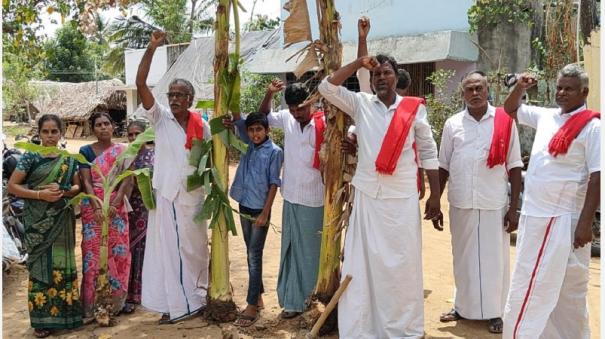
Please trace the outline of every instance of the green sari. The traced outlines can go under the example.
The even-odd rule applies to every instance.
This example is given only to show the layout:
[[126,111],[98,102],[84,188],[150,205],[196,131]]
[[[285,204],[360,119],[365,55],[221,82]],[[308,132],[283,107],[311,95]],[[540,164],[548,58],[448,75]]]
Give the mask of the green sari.
[[[28,300],[31,326],[36,329],[67,329],[82,326],[82,308],[79,295],[76,264],[74,251],[75,247],[75,217],[73,208],[67,204],[68,200],[64,198],[52,203],[41,200],[26,199],[24,209],[25,243],[28,253],[27,265],[29,273]],[[72,158],[44,158],[34,153],[25,153],[16,168],[27,173],[26,184],[30,189],[38,189],[38,187],[57,182],[62,190],[70,190],[73,175],[77,175],[77,164]]]

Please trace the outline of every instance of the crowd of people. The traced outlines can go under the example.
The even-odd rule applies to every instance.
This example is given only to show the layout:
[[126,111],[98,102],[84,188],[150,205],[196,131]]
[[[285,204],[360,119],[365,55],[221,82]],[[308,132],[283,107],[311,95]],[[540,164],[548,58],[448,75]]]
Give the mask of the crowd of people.
[[[438,151],[423,99],[406,95],[410,80],[391,56],[368,56],[366,39],[371,26],[367,18],[359,19],[359,57],[322,80],[317,91],[355,121],[343,148],[358,154],[357,168],[352,182],[356,192],[344,243],[342,274],[354,277],[338,304],[339,335],[343,338],[421,338],[424,334],[421,219],[430,220],[437,231],[444,230],[440,199],[448,184],[449,226],[451,232],[455,286],[454,308],[440,316],[442,323],[461,319],[486,320],[489,332],[502,333],[504,338],[590,338],[586,302],[592,218],[600,202],[600,114],[587,109],[588,76],[577,64],[566,65],[558,74],[556,88],[557,108],[534,107],[521,102],[526,90],[538,82],[531,74],[522,74],[501,108],[490,105],[487,76],[479,70],[466,74],[460,85],[465,107],[446,121]],[[209,126],[198,113],[190,111],[195,95],[194,86],[186,79],[173,79],[167,92],[169,107],[159,104],[146,83],[153,55],[165,38],[164,32],[155,32],[138,68],[136,84],[146,117],[155,131],[154,145],[144,145],[129,168],[153,168],[152,182],[156,201],[155,209],[146,210],[133,179],[125,180],[111,193],[108,252],[108,270],[113,311],[131,313],[137,304],[161,314],[159,324],[171,324],[198,314],[206,305],[209,254],[206,223],[193,220],[204,198],[203,188],[187,191],[187,177],[196,170],[188,160],[193,141],[211,138]],[[277,294],[283,320],[296,317],[308,309],[317,277],[323,223],[324,188],[318,155],[327,120],[309,99],[309,90],[301,83],[284,84],[277,79],[270,84],[257,112],[245,115],[235,112],[222,123],[235,130],[249,148],[240,160],[229,194],[239,205],[241,227],[247,250],[249,281],[245,307],[234,324],[244,327],[254,324],[263,308],[262,252],[278,187],[284,199]],[[94,319],[96,279],[99,272],[102,208],[96,199],[84,199],[81,204],[82,228],[82,282],[78,281],[75,254],[75,214],[65,203],[80,191],[103,198],[103,180],[126,145],[112,141],[113,122],[108,114],[100,113],[91,116],[91,127],[97,141],[80,149],[81,154],[100,169],[100,173],[68,157],[25,153],[9,182],[9,192],[26,199],[25,216],[29,276],[28,299],[31,323],[37,337],[46,337],[55,329],[75,328]],[[524,201],[520,219],[518,213],[522,163],[516,122],[537,130],[525,183]],[[56,146],[64,129],[60,118],[46,114],[37,121],[43,146]],[[509,249],[510,233],[518,228],[517,257],[510,277]],[[284,130],[284,151],[269,138],[270,127]],[[287,109],[271,112],[274,95],[283,90]],[[148,126],[135,121],[127,127],[130,142]],[[354,92],[341,85],[356,73],[362,91]],[[418,203],[426,176],[429,188],[423,216]]]

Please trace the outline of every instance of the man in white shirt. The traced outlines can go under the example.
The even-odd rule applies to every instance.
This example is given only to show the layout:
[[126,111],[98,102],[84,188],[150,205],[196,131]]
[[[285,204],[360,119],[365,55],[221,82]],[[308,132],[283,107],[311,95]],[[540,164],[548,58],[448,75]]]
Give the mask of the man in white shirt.
[[[394,133],[387,132],[399,116],[398,109],[404,99],[396,94],[397,64],[393,58],[380,55],[376,57],[363,57],[341,68],[322,81],[318,88],[323,97],[352,117],[355,122],[359,148],[357,169],[352,183],[356,189],[353,208],[345,240],[342,276],[349,274],[354,278],[340,299],[338,308],[339,334],[341,338],[421,338],[423,334],[423,298],[420,215],[417,185],[417,167],[412,143],[416,142],[422,167],[426,169],[431,190],[425,213],[425,219],[431,219],[436,229],[442,229],[442,216],[440,210],[437,150],[427,118],[426,108],[421,104],[414,107],[413,115],[404,115],[412,120],[404,119],[407,130],[402,134],[394,127]],[[373,71],[372,83],[377,95],[353,92],[340,85],[362,66]],[[391,171],[384,171],[382,154],[388,154],[393,157],[388,157]],[[390,148],[389,141],[392,136],[401,136],[395,148]],[[382,151],[393,149],[392,153]]]
[[[484,73],[477,71],[468,74],[462,81],[462,93],[466,106],[464,110],[446,120],[443,130],[439,156],[439,179],[442,193],[449,176],[448,200],[450,204],[449,217],[451,228],[454,273],[456,289],[453,309],[439,318],[443,322],[455,321],[461,319],[488,320],[488,330],[493,333],[502,333],[502,317],[509,284],[509,256],[510,238],[508,233],[516,229],[518,221],[517,210],[521,181],[522,162],[520,152],[519,136],[515,125],[504,111],[498,111],[488,103],[488,82]],[[504,151],[498,164],[489,164],[490,150],[501,141],[498,132],[506,132],[508,141],[508,152]],[[507,205],[508,181],[511,185],[511,198]],[[501,114],[504,120],[496,119],[496,114]]]
[[310,93],[299,83],[290,84],[285,89],[284,97],[289,108],[271,113],[271,102],[275,94],[285,88],[280,80],[274,80],[268,87],[259,111],[266,114],[271,127],[283,129],[284,135],[284,154],[283,175],[281,192],[284,199],[282,227],[281,252],[277,291],[279,304],[284,309],[280,316],[285,319],[296,317],[307,309],[317,279],[323,222],[324,188],[320,171],[314,167],[315,154],[318,148],[316,137],[317,120],[311,115],[311,104],[306,102]]
[[588,94],[588,76],[579,65],[570,64],[560,70],[557,77],[556,94],[557,109],[523,105],[521,99],[526,90],[536,84],[536,78],[529,74],[522,74],[504,104],[505,110],[520,123],[537,129],[525,182],[524,198],[517,242],[517,255],[504,315],[504,338],[590,338],[590,333],[586,300],[589,276],[591,224],[600,201],[600,114],[586,109],[586,98]]
[[154,32],[149,45],[140,63],[136,80],[137,88],[146,116],[153,124],[155,132],[155,154],[153,184],[155,190],[157,203],[156,210],[150,210],[147,234],[144,265],[142,275],[142,305],[146,308],[163,314],[159,324],[172,323],[195,314],[205,306],[208,283],[208,267],[209,255],[206,223],[196,224],[193,219],[204,199],[203,188],[187,192],[186,178],[196,169],[188,163],[192,136],[189,132],[195,130],[200,134],[196,137],[206,139],[211,138],[209,126],[198,114],[187,110],[193,105],[194,89],[190,82],[184,79],[174,79],[169,87],[168,97],[170,108],[163,106],[155,99],[146,82],[154,52],[164,39],[166,32]]

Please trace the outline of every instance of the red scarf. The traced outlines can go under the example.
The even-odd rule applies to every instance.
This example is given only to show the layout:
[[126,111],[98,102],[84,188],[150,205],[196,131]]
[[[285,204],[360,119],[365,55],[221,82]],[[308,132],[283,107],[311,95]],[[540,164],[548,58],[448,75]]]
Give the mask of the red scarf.
[[552,138],[548,146],[548,151],[553,157],[557,157],[560,154],[566,154],[572,142],[586,125],[594,118],[600,119],[600,113],[593,111],[587,109],[587,110],[582,111],[575,114],[568,119]]
[[191,150],[193,139],[203,140],[203,123],[201,115],[195,112],[189,111],[189,117],[186,132],[186,140],[185,149]]
[[487,167],[492,168],[495,166],[505,164],[509,149],[511,137],[513,120],[504,110],[502,107],[497,107],[495,112],[493,132],[491,145],[487,161]]
[[313,168],[320,170],[320,160],[319,153],[324,139],[325,123],[324,116],[324,112],[318,111],[313,114],[314,123],[315,127],[315,151],[314,155]]
[[383,140],[381,148],[375,162],[376,169],[379,173],[392,175],[396,167],[397,163],[402,151],[410,129],[415,118],[416,112],[419,105],[425,103],[424,99],[416,97],[404,97],[398,106],[393,116]]

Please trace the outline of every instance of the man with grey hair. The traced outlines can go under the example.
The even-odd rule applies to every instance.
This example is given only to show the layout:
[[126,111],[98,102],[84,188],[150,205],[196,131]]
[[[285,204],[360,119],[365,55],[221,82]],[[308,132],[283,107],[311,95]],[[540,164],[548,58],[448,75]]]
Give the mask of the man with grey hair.
[[600,113],[587,110],[588,76],[579,65],[569,64],[558,73],[556,89],[556,101],[559,108],[544,108],[521,104],[522,97],[526,90],[537,83],[535,76],[526,73],[519,76],[517,83],[505,101],[504,106],[506,112],[520,123],[537,129],[525,182],[525,193],[517,243],[517,256],[504,315],[503,338],[590,338],[586,298],[589,278],[590,244],[592,237],[592,221],[600,201]]

